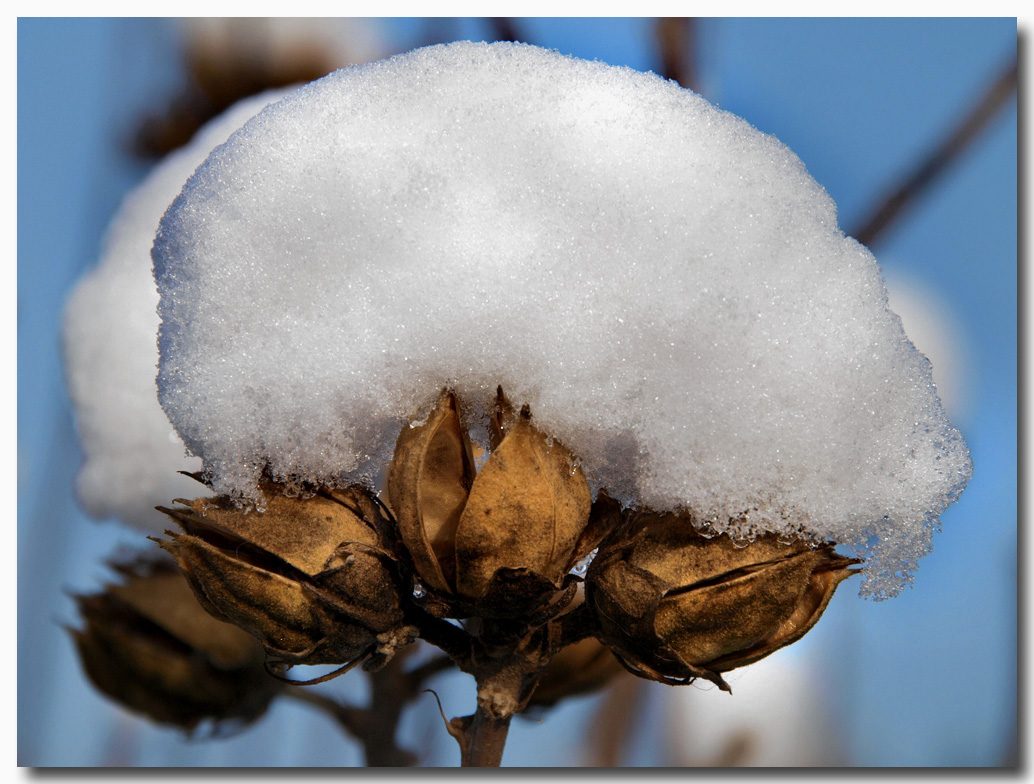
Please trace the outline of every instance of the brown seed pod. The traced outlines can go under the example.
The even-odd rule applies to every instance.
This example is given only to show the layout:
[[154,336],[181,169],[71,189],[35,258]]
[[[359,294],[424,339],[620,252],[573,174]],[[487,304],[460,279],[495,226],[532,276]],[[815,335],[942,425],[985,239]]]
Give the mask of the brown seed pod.
[[158,543],[173,554],[200,602],[213,616],[236,624],[261,642],[271,660],[291,664],[345,664],[376,655],[375,664],[383,664],[398,645],[407,641],[389,544],[384,537],[389,530],[378,506],[364,489],[356,487],[339,490],[318,489],[311,497],[287,497],[275,483],[262,486],[268,502],[264,511],[243,511],[228,497],[176,500],[182,507],[161,510],[177,521],[185,532]]
[[215,619],[200,606],[184,578],[170,558],[142,559],[117,567],[126,579],[120,584],[108,585],[103,593],[75,597],[84,623],[82,630],[71,630],[86,674],[100,691],[131,710],[145,714],[153,720],[191,730],[204,720],[220,722],[250,722],[262,715],[283,684],[265,674],[263,649],[254,639],[236,627]]
[[590,525],[591,498],[586,478],[569,451],[533,426],[528,406],[514,417],[500,390],[498,410],[491,423],[493,452],[475,474],[471,445],[455,395],[446,389],[425,424],[402,429],[388,475],[388,500],[398,521],[400,534],[423,586],[432,593],[428,608],[440,615],[500,617],[517,617],[563,609],[557,594],[567,588],[566,576],[572,566],[595,546],[605,531]]
[[611,542],[593,563],[586,580],[587,600],[593,605],[603,631],[602,637],[626,667],[638,675],[667,683],[681,683],[701,676],[729,690],[719,673],[752,663],[801,638],[817,623],[839,583],[856,572],[847,567],[861,562],[835,554],[830,544],[813,549],[801,541],[784,545],[773,535],[760,536],[751,545],[738,548],[727,534],[707,538],[694,527],[688,515],[640,512],[621,541]]

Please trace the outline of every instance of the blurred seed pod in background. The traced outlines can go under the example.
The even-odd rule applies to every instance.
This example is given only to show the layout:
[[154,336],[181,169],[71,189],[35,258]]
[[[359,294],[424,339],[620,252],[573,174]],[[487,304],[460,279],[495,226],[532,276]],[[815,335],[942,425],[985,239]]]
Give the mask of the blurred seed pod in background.
[[529,707],[552,707],[564,699],[598,691],[608,686],[615,677],[624,672],[624,668],[612,652],[596,639],[590,637],[568,646],[555,655],[546,667],[530,700]]
[[113,566],[124,578],[122,583],[108,585],[102,593],[75,596],[84,627],[71,630],[83,667],[93,684],[104,694],[132,711],[143,713],[154,721],[192,730],[205,720],[214,721],[217,729],[224,723],[252,722],[265,712],[271,700],[284,686],[265,672],[263,650],[250,636],[234,626],[215,619],[202,608],[171,558],[139,558],[127,564]]

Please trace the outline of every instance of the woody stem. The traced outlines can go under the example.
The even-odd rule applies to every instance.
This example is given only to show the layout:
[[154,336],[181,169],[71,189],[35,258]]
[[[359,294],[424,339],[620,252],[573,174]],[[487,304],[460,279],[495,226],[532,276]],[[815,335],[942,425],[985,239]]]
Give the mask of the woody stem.
[[482,619],[482,623],[476,627],[477,641],[476,652],[468,663],[468,670],[475,678],[478,688],[476,712],[471,716],[454,719],[450,724],[450,731],[459,743],[461,750],[461,764],[465,767],[488,767],[500,765],[511,719],[514,714],[520,712],[528,702],[549,659],[549,634],[545,627],[530,630],[520,625]]
[[466,767],[496,767],[500,766],[509,727],[512,716],[501,718],[494,718],[480,703],[476,711],[464,733],[464,738],[461,744],[461,766]]

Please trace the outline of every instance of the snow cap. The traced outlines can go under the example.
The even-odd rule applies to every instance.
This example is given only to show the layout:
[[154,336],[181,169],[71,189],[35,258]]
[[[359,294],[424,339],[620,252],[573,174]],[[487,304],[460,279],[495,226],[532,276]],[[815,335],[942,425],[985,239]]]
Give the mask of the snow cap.
[[898,592],[928,549],[938,516],[963,488],[972,472],[968,449],[941,409],[927,360],[912,346],[888,304],[879,268],[869,251],[839,230],[834,204],[789,148],[671,81],[524,45],[456,43],[424,49],[329,75],[260,112],[199,168],[161,222],[153,253],[161,306],[159,400],[188,447],[214,473],[214,489],[256,499],[259,474],[332,483],[375,475],[387,461],[404,420],[425,416],[444,386],[455,390],[475,431],[501,385],[511,402],[530,405],[535,423],[576,453],[594,488],[658,510],[685,509],[717,529],[748,539],[760,531],[811,535],[849,545],[868,560],[863,593],[880,597]]

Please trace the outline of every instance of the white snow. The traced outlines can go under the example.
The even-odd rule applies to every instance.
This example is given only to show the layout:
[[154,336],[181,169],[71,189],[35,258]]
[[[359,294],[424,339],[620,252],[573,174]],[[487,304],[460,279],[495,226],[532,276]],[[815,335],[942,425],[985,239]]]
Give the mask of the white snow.
[[787,147],[680,87],[649,74],[582,61],[525,45],[465,43],[422,49],[389,60],[336,72],[263,111],[201,165],[162,221],[153,252],[161,303],[159,391],[162,404],[189,448],[214,472],[217,490],[257,499],[256,478],[265,465],[276,475],[328,482],[375,475],[389,457],[402,421],[424,415],[444,385],[457,390],[474,425],[501,385],[515,404],[530,403],[535,422],[575,451],[595,488],[605,487],[628,503],[689,510],[721,530],[803,532],[852,546],[868,559],[863,593],[881,598],[899,591],[928,549],[939,513],[959,494],[972,472],[968,450],[941,410],[927,360],[915,350],[887,305],[881,273],[871,253],[839,231],[834,203]]
[[176,472],[200,470],[201,459],[186,456],[185,447],[158,403],[155,380],[158,364],[158,293],[152,274],[150,252],[160,218],[195,168],[238,127],[269,103],[287,94],[280,89],[243,101],[203,127],[189,145],[167,157],[136,189],[126,196],[107,233],[98,266],[80,281],[67,302],[63,330],[66,373],[85,459],[76,479],[80,502],[96,518],[117,517],[129,523],[158,533],[169,521],[152,507],[170,502],[173,497],[206,495],[202,486]]
[[969,414],[975,387],[980,383],[979,374],[974,371],[971,355],[972,349],[958,325],[958,321],[941,295],[930,283],[888,267],[887,260],[883,259],[885,285],[887,285],[889,308],[900,317],[906,332],[912,342],[932,363],[933,379],[944,409],[953,421],[964,421]]

